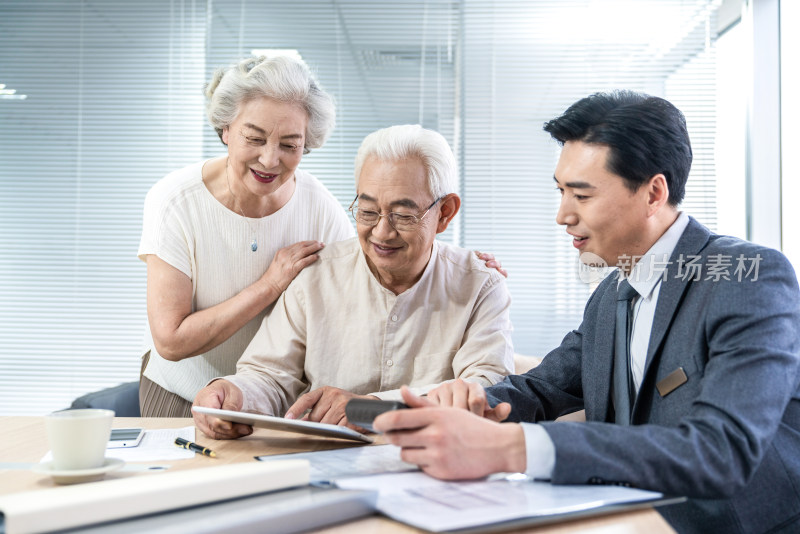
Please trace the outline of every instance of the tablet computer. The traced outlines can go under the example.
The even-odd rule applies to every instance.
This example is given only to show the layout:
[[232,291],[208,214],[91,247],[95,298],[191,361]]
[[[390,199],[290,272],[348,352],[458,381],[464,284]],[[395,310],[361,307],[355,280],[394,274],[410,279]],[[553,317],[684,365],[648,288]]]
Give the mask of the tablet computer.
[[371,437],[363,434],[344,426],[300,420],[288,419],[272,416],[211,408],[195,406],[191,409],[196,412],[214,416],[222,420],[245,424],[257,427],[312,435],[345,439],[371,443],[375,440]]

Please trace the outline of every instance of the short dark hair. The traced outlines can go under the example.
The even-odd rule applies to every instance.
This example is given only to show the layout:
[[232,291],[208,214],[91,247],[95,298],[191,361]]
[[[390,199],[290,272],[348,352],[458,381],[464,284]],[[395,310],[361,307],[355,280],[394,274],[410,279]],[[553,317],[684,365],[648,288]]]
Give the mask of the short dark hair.
[[568,141],[575,141],[606,146],[610,148],[607,164],[608,171],[621,176],[630,190],[635,191],[656,174],[664,174],[669,190],[669,205],[678,206],[683,199],[692,159],[692,151],[684,115],[672,104],[664,99],[630,91],[615,91],[607,93],[595,93],[574,103],[560,116],[544,124],[544,129],[562,145]]

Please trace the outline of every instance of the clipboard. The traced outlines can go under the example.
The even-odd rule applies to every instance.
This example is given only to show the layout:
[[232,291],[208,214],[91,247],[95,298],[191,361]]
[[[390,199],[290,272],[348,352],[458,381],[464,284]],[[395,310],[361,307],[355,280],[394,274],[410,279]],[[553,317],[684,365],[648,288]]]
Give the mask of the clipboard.
[[214,416],[226,421],[241,423],[257,427],[324,437],[330,437],[369,443],[373,442],[374,438],[360,433],[347,427],[330,424],[290,419],[272,416],[204,407],[194,406],[191,411]]

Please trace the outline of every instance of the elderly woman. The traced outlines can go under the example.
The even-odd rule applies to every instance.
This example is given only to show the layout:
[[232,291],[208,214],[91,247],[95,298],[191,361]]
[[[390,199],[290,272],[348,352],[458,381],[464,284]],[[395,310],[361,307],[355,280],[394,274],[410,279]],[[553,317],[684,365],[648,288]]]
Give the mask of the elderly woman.
[[[197,395],[195,405],[299,418],[310,408],[309,420],[345,425],[344,405],[353,396],[369,396],[386,399],[399,398],[399,386],[409,384],[420,394],[447,380],[459,378],[485,385],[495,384],[512,371],[513,352],[509,317],[510,297],[503,277],[466,250],[437,241],[434,237],[445,230],[460,208],[455,157],[441,134],[415,126],[397,126],[371,133],[362,143],[355,164],[357,196],[351,207],[359,237],[331,245],[319,253],[319,260],[299,274],[267,315],[232,376],[212,382]],[[233,424],[197,413],[194,419],[201,430],[213,438],[233,438],[251,433],[251,427]]]
[[324,243],[352,237],[353,228],[340,204],[314,176],[297,168],[304,153],[323,145],[335,123],[334,100],[318,86],[304,63],[284,57],[269,58],[246,59],[229,68],[217,70],[206,89],[208,118],[228,150],[224,156],[199,162],[169,174],[153,186],[145,200],[142,240],[137,254],[147,265],[148,346],[143,358],[139,405],[143,416],[190,416],[191,400],[212,377],[233,373],[238,359],[250,341],[269,307],[303,268],[314,262]]

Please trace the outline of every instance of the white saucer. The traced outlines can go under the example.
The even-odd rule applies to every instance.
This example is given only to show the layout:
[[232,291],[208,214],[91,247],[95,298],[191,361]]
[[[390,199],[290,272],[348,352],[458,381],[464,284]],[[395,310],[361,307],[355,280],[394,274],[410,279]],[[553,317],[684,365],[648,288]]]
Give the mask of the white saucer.
[[33,467],[33,471],[51,476],[56,484],[73,484],[98,480],[103,478],[105,474],[120,468],[126,463],[122,460],[117,458],[106,457],[102,466],[96,468],[80,470],[54,470],[51,462],[40,463]]

